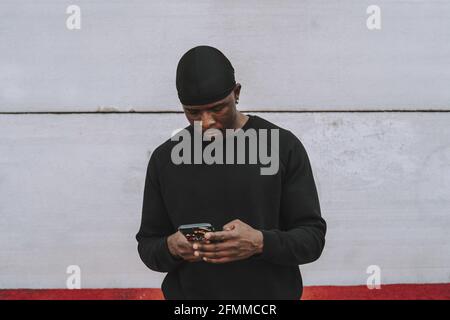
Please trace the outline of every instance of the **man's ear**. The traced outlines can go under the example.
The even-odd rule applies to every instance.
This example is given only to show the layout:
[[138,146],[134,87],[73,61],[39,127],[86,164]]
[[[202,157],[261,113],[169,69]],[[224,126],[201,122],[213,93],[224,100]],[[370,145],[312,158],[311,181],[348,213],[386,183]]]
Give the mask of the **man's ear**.
[[241,87],[242,87],[240,83],[237,83],[235,88],[234,91],[235,101],[239,99],[240,91],[241,91]]

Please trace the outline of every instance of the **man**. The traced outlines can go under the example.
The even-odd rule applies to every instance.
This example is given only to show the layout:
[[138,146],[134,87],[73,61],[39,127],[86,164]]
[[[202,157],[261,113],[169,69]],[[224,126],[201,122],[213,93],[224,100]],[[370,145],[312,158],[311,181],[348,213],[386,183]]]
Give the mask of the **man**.
[[[162,284],[162,290],[166,299],[300,299],[303,288],[299,265],[312,262],[319,258],[325,243],[326,223],[321,216],[319,201],[308,156],[300,140],[291,132],[255,115],[244,115],[236,109],[242,85],[235,82],[233,67],[227,58],[217,49],[207,46],[198,46],[185,53],[178,64],[176,83],[179,97],[190,125],[184,129],[194,133],[195,121],[201,121],[201,131],[205,133],[213,128],[223,132],[229,129],[245,132],[249,130],[279,130],[279,141],[269,142],[278,144],[279,169],[275,174],[261,175],[261,163],[173,164],[172,150],[178,142],[170,139],[155,149],[148,164],[145,185],[141,226],[136,236],[138,243],[138,251],[143,262],[153,271],[168,272]],[[206,234],[207,241],[189,242],[177,229],[179,225],[193,223],[210,223],[219,230]],[[208,139],[201,146],[209,145]]]

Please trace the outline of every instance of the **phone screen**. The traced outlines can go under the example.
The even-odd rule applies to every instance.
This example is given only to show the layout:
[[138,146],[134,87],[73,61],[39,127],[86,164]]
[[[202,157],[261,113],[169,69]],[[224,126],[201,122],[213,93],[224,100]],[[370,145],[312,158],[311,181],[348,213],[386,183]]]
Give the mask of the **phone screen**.
[[203,224],[197,224],[183,225],[178,228],[179,231],[182,232],[188,241],[205,241],[205,234],[209,232],[214,232],[215,230],[212,226],[211,224],[201,223]]

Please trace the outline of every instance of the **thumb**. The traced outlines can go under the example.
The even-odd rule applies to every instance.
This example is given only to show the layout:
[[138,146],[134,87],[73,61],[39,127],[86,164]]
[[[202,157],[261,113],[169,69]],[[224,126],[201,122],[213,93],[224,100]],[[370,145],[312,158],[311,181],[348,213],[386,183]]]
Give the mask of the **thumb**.
[[234,229],[235,227],[235,226],[234,222],[231,222],[223,226],[223,230],[226,231],[230,231]]

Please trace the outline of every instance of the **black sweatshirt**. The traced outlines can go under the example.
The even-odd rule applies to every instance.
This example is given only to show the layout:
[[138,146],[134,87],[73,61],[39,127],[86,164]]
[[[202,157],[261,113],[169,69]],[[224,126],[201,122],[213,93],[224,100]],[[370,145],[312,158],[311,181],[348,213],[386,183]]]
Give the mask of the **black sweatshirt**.
[[[136,236],[139,255],[147,267],[157,272],[168,272],[162,284],[162,290],[166,299],[300,299],[303,290],[302,279],[298,265],[309,263],[319,258],[325,245],[326,223],[321,214],[318,196],[307,152],[298,138],[291,132],[255,115],[248,115],[249,119],[241,129],[279,129],[279,171],[273,175],[260,175],[260,168],[269,165],[254,164],[174,164],[171,160],[171,147],[180,142],[168,140],[154,150],[148,164],[145,185],[141,226]],[[176,232],[179,225],[194,223],[210,223],[218,230],[233,219],[238,219],[263,232],[263,253],[243,260],[220,264],[214,264],[202,261],[189,262],[172,256],[167,246],[167,237]],[[193,125],[186,127],[192,133]]]

